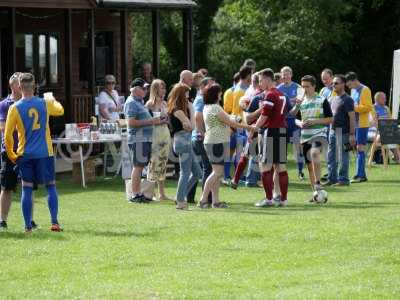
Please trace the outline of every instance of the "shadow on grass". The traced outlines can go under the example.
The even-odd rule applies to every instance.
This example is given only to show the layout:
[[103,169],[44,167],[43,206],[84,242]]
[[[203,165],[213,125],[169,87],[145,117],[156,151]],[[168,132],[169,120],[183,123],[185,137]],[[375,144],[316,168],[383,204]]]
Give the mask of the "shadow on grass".
[[12,232],[8,231],[0,232],[0,239],[22,239],[27,240],[31,239],[38,240],[50,240],[67,241],[68,239],[63,233],[49,232],[40,230],[42,229],[37,229],[39,230],[34,230],[31,234],[27,234],[23,232]]
[[366,183],[368,184],[369,183],[376,183],[391,184],[400,184],[400,180],[389,179],[385,180],[383,179],[381,180],[370,180]]
[[130,237],[141,238],[157,238],[159,237],[161,232],[164,228],[159,228],[152,230],[151,230],[144,232],[135,232],[135,230],[132,226],[132,230],[121,231],[105,230],[94,230],[90,229],[86,230],[68,230],[68,233],[79,235],[97,236],[104,237],[108,237],[110,238],[115,237],[132,238]]
[[316,204],[305,204],[290,204],[286,207],[282,208],[275,207],[265,208],[260,208],[254,207],[253,203],[236,202],[230,204],[230,208],[223,211],[225,212],[242,213],[254,214],[267,215],[279,215],[286,214],[294,212],[313,212],[323,210],[341,210],[345,209],[354,210],[375,209],[392,207],[390,208],[400,208],[400,204],[388,202],[380,202],[376,203],[368,202],[352,202],[338,203]]

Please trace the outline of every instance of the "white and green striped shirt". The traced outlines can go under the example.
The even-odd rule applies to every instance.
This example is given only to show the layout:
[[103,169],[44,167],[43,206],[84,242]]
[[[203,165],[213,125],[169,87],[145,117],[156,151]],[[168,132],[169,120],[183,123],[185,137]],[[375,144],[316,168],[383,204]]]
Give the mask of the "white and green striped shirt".
[[[306,96],[304,100],[301,104],[299,109],[301,114],[301,119],[303,122],[312,119],[321,119],[325,118],[332,117],[332,113],[329,102],[324,98],[316,94],[315,96],[310,98]],[[301,128],[301,143],[305,143],[318,137],[326,137],[327,131],[327,125],[317,124],[318,125],[313,125],[307,128]]]

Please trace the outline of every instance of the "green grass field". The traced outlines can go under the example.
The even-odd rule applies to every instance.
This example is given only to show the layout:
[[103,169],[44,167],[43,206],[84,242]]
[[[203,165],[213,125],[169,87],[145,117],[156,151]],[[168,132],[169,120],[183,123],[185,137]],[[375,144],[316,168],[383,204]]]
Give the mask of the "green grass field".
[[[111,299],[364,299],[400,299],[400,166],[391,165],[387,171],[380,166],[369,170],[369,183],[329,189],[329,203],[320,207],[306,202],[311,193],[307,182],[298,182],[294,172],[290,173],[289,207],[256,209],[252,204],[263,197],[262,189],[241,188],[236,191],[223,187],[221,198],[231,204],[231,208],[224,210],[203,210],[193,207],[191,211],[176,211],[172,202],[143,205],[126,203],[122,180],[100,180],[85,190],[69,181],[68,177],[59,178],[58,184],[60,197],[60,221],[65,230],[62,234],[48,232],[49,219],[46,202],[42,189],[36,196],[35,219],[42,227],[30,236],[23,234],[20,207],[16,196],[9,219],[9,231],[0,233],[0,299],[7,299]],[[175,182],[168,182],[168,194],[172,196],[175,191]]]

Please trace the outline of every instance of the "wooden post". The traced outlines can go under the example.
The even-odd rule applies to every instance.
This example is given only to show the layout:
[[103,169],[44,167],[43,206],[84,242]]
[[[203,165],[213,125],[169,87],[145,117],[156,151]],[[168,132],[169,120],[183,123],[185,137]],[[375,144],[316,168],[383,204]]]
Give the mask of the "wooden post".
[[10,12],[11,14],[11,44],[12,58],[11,56],[12,64],[12,72],[10,73],[13,73],[17,71],[16,54],[16,9],[13,7]]
[[193,71],[194,67],[194,55],[193,42],[194,44],[193,37],[193,19],[192,10],[190,7],[189,9],[183,10],[182,14],[183,20],[183,41],[185,65],[186,68]]
[[160,14],[158,9],[152,11],[152,29],[153,45],[152,43],[153,51],[153,57],[152,68],[154,76],[158,78],[159,77],[160,63],[160,57],[159,53],[160,45]]
[[[95,50],[96,52],[95,45],[95,12],[92,8],[89,12],[89,38],[90,60],[90,67],[89,74],[90,72],[89,81],[89,93],[94,97],[96,96],[96,92],[95,71]],[[93,105],[94,107],[94,102]]]
[[66,9],[65,12],[65,104],[64,106],[66,110],[65,114],[67,122],[74,121],[72,120],[73,116],[71,114],[72,108],[71,110],[71,105],[73,105],[72,100],[72,84],[73,80],[72,75],[72,9]]
[[120,22],[121,44],[121,88],[121,92],[126,98],[128,95],[128,60],[128,13],[126,10],[122,10],[120,16]]
[[[2,63],[1,59],[2,55],[1,46],[0,47],[0,97],[3,98],[3,91],[2,86],[3,88],[2,83],[3,85],[2,78],[2,73],[3,75],[2,67]],[[2,39],[1,31],[0,32],[0,43]]]

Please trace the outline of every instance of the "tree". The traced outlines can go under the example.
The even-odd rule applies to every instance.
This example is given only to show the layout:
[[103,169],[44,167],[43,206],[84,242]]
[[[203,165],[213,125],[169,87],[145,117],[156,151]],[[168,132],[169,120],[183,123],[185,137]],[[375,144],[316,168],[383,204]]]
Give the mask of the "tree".
[[[347,37],[351,35],[343,22],[335,16],[340,9],[348,9],[344,1],[337,0],[327,1],[277,1],[269,0],[261,2],[255,0],[245,1],[228,1],[220,10],[216,16],[214,32],[210,40],[210,53],[211,65],[216,67],[211,70],[217,72],[223,82],[229,82],[233,73],[237,71],[244,60],[249,57],[255,59],[259,67],[264,67],[268,66],[278,70],[284,65],[291,65],[297,74],[312,73],[319,66],[320,53],[327,52],[326,47],[334,47],[339,44],[344,48],[348,47]],[[328,18],[326,12],[330,12]],[[229,74],[227,79],[225,74]]]
[[323,1],[315,0],[304,1],[290,0],[267,0],[263,1],[251,0],[226,0],[214,18],[213,32],[210,38],[209,53],[211,70],[226,86],[230,83],[232,75],[237,71],[245,58],[253,57],[261,68],[268,66],[278,70],[285,64],[293,67],[297,79],[304,74],[318,75],[323,68],[330,67],[336,72],[344,73],[350,70],[356,70],[364,82],[378,89],[388,90],[390,80],[393,50],[400,46],[400,29],[398,21],[400,14],[400,2],[392,0],[354,0],[350,1],[338,0]]

